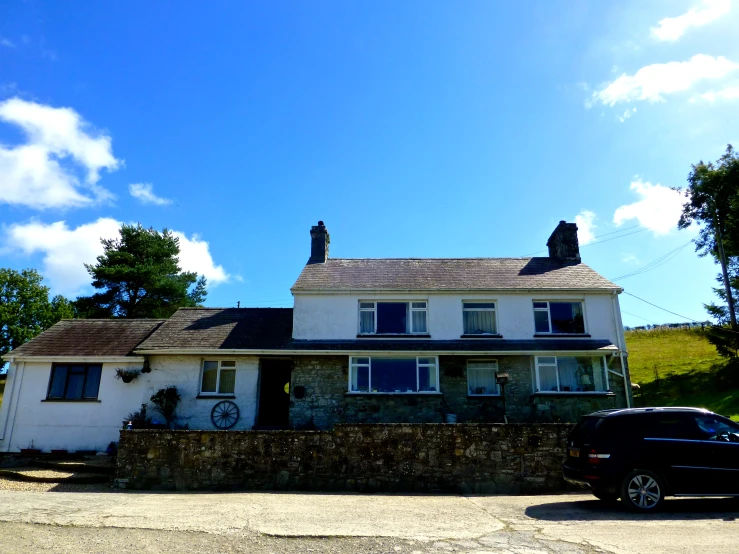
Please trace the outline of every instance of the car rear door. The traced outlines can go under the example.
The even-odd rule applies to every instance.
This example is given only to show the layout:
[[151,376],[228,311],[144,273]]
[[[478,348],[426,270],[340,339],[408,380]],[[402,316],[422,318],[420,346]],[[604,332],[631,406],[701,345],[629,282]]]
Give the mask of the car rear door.
[[712,488],[714,494],[739,494],[739,424],[725,418],[712,414],[700,415],[695,418],[700,431],[704,434],[704,442],[707,446],[708,454],[712,468]]
[[708,446],[703,441],[693,414],[689,412],[655,412],[648,415],[644,439],[646,459],[644,463],[661,472],[668,481],[668,486],[672,494],[712,494],[714,488],[713,475]]

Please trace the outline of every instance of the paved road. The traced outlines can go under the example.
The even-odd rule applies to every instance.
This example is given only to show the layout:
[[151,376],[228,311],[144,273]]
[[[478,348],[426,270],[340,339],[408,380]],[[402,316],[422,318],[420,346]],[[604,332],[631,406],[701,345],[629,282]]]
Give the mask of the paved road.
[[608,505],[584,495],[517,497],[496,496],[478,497],[407,495],[311,494],[279,493],[182,494],[117,492],[107,493],[51,493],[0,491],[0,552],[254,552],[404,552],[409,553],[452,552],[535,554],[550,553],[573,554],[596,553],[629,554],[688,553],[736,554],[739,550],[739,503],[732,500],[668,500],[662,513],[645,516],[630,514],[617,505]]

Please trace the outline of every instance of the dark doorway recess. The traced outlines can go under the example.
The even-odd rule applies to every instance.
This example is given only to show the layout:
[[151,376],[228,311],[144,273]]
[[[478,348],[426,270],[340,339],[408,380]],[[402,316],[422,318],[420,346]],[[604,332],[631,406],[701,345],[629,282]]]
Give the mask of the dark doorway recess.
[[285,359],[269,359],[261,358],[260,363],[259,409],[256,428],[272,428],[283,429],[289,427],[290,382],[292,366],[292,361]]

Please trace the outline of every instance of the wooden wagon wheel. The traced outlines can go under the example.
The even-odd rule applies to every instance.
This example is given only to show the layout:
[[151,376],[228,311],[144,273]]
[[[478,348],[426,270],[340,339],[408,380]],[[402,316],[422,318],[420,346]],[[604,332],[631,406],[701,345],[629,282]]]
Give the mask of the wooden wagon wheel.
[[234,402],[228,401],[221,401],[214,406],[211,413],[211,420],[215,427],[222,430],[226,430],[231,428],[235,425],[239,418],[240,414],[238,406]]

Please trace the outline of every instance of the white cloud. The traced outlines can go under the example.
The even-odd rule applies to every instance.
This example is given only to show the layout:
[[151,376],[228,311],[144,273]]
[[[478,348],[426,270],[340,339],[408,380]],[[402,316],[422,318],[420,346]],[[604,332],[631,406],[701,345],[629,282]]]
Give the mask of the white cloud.
[[[116,170],[122,162],[113,156],[110,136],[93,131],[79,114],[70,108],[56,108],[15,98],[0,102],[0,120],[18,126],[25,132],[27,139],[25,143],[14,147],[0,146],[0,202],[25,206],[38,209],[76,207],[89,205],[112,198],[112,194],[97,185],[101,169]],[[80,168],[85,175],[81,181],[78,175]]]
[[636,255],[632,254],[623,254],[620,260],[624,263],[630,263],[639,264],[643,263],[641,261]]
[[705,25],[729,13],[731,6],[731,0],[703,0],[702,6],[692,8],[685,13],[679,16],[670,18],[665,18],[659,21],[656,27],[651,29],[652,35],[659,40],[666,41],[676,41],[691,27],[697,27]]
[[575,218],[575,223],[577,224],[578,232],[578,241],[581,246],[583,246],[594,241],[594,231],[596,227],[594,223],[596,216],[594,212],[586,210],[582,210]]
[[11,48],[16,48],[16,44],[10,40],[4,37],[0,37],[0,45]]
[[138,183],[129,185],[129,193],[135,198],[136,198],[145,204],[152,204],[161,206],[168,205],[173,202],[169,199],[157,196],[153,191],[153,185],[149,183]]
[[[9,250],[16,251],[26,255],[41,254],[43,267],[41,272],[48,280],[54,292],[71,296],[78,295],[89,288],[91,279],[83,265],[95,263],[97,257],[103,253],[101,238],[111,239],[118,236],[118,230],[122,223],[112,218],[100,218],[93,222],[81,225],[73,229],[68,227],[64,220],[48,224],[33,221],[26,224],[13,224],[7,229],[6,240]],[[182,232],[172,231],[180,240],[180,265],[183,270],[195,272],[206,277],[209,285],[216,285],[228,281],[230,276],[221,265],[215,264],[209,251],[209,244],[195,235],[189,239]]]
[[637,110],[635,107],[630,109],[626,109],[622,115],[618,117],[619,121],[623,123],[624,122],[635,114]]
[[712,103],[718,100],[730,100],[739,99],[739,85],[734,86],[730,86],[714,91],[709,91],[700,95],[702,99]]
[[614,214],[613,221],[618,226],[631,219],[636,219],[640,225],[650,230],[656,235],[664,235],[677,228],[677,223],[682,212],[682,206],[685,200],[681,193],[662,185],[636,180],[631,183],[630,189],[642,198],[638,202],[618,207]]
[[607,84],[593,94],[593,101],[606,105],[613,106],[617,103],[644,100],[652,102],[664,101],[664,96],[688,90],[700,81],[710,79],[721,79],[739,68],[739,64],[733,62],[722,56],[714,57],[702,54],[698,54],[683,62],[670,62],[662,64],[654,64],[640,68],[634,75],[623,74],[615,80]]

